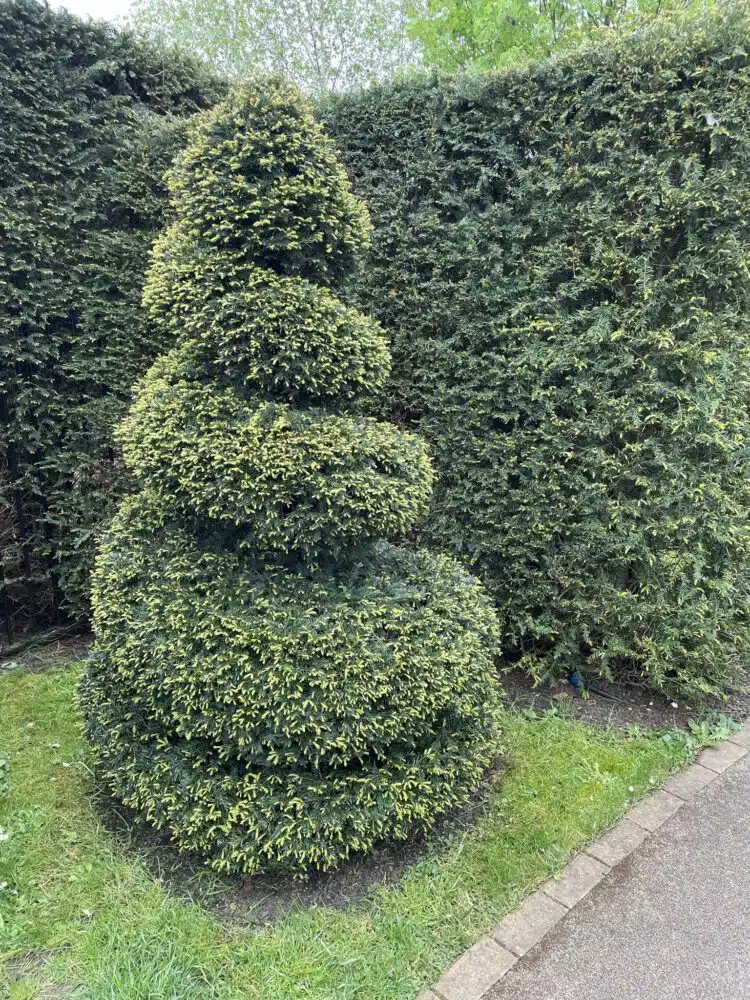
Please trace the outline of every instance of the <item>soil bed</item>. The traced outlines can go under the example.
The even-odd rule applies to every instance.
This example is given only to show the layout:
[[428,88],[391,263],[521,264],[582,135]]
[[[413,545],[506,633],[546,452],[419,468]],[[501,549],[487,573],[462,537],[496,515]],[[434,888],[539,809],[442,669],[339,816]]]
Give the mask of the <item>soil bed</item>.
[[652,730],[685,729],[689,720],[714,710],[741,721],[750,715],[750,691],[732,693],[725,702],[710,698],[700,702],[690,702],[682,698],[667,698],[648,688],[643,688],[630,684],[616,684],[597,677],[591,682],[593,687],[608,697],[592,692],[585,698],[566,680],[535,687],[529,676],[518,669],[501,675],[501,683],[506,693],[509,705],[521,709],[533,709],[539,712],[552,709],[577,720],[601,726],[627,727],[635,725]]
[[8,654],[0,647],[0,676],[22,669],[29,673],[38,673],[57,668],[64,668],[73,660],[85,658],[92,641],[91,633],[82,629],[71,628],[71,634],[49,641],[42,639],[36,644],[31,637],[29,647],[15,654]]

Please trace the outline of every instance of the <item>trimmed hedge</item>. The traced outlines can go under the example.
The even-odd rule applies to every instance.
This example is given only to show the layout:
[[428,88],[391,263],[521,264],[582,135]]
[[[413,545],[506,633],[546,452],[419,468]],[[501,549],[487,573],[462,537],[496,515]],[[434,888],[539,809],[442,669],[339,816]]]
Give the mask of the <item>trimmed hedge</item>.
[[81,702],[103,777],[116,796],[221,871],[328,869],[385,838],[404,839],[465,799],[497,752],[497,690],[493,659],[499,637],[492,604],[478,582],[450,558],[400,549],[389,543],[427,511],[433,472],[422,439],[363,413],[360,397],[381,387],[390,367],[386,341],[374,320],[341,305],[325,287],[350,269],[369,236],[369,221],[311,110],[287,83],[266,81],[241,89],[191,126],[189,144],[169,174],[175,220],[157,242],[144,298],[156,322],[176,335],[178,345],[160,358],[136,387],[135,401],[120,431],[125,460],[143,487],[124,502],[101,548],[94,577],[95,652],[81,689]]
[[127,474],[115,457],[112,430],[122,415],[132,383],[167,342],[145,322],[139,301],[148,251],[167,205],[160,178],[184,139],[181,118],[217,100],[222,89],[192,60],[144,46],[106,24],[87,22],[31,0],[0,0],[0,411],[0,614],[20,629],[30,618],[37,626],[56,616],[61,605],[72,615],[87,614],[88,578],[94,550],[93,535],[125,488]]
[[493,591],[503,618],[505,653],[536,676],[584,671],[647,680],[657,688],[696,693],[721,690],[746,675],[750,642],[749,552],[750,246],[750,22],[746,13],[732,8],[716,17],[656,26],[523,69],[470,79],[417,80],[332,100],[321,113],[375,219],[375,241],[349,297],[375,315],[393,335],[394,366],[382,412],[412,424],[430,441],[440,477],[424,537],[474,566]]

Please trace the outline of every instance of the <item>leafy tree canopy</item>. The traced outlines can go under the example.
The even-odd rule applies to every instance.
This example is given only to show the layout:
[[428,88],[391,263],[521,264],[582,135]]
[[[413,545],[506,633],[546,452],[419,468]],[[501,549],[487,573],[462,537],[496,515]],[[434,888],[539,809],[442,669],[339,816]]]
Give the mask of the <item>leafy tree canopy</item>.
[[357,87],[382,78],[390,77],[416,61],[417,47],[407,31],[407,0],[134,0],[132,19],[136,29],[156,40],[195,52],[231,78],[241,78],[261,69],[279,73],[314,94]]
[[444,70],[469,69],[479,70],[497,68],[530,58],[543,58],[560,48],[573,45],[602,30],[627,28],[644,19],[675,12],[697,10],[716,6],[716,0],[419,0],[411,6],[410,32],[420,46],[425,64]]

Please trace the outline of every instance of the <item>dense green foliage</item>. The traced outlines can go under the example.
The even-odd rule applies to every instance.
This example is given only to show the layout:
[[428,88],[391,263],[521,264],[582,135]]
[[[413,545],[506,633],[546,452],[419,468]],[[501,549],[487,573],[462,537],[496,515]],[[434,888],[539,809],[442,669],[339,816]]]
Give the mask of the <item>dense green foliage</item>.
[[494,611],[479,583],[452,560],[391,545],[428,507],[433,472],[422,439],[362,412],[361,397],[380,388],[389,371],[388,347],[376,322],[337,302],[325,285],[340,277],[369,237],[369,221],[312,112],[288,84],[266,81],[246,87],[197,120],[169,177],[175,220],[156,245],[144,300],[158,323],[174,330],[178,343],[142,378],[121,431],[125,460],[143,489],[124,503],[101,549],[94,578],[96,650],[82,689],[82,703],[104,777],[117,796],[220,870],[326,869],[388,837],[404,839],[465,799],[497,752],[494,658],[498,637]]
[[[217,87],[193,61],[141,45],[108,25],[89,23],[31,0],[0,0],[0,405],[0,609],[12,622],[52,617],[65,597],[67,611],[85,614],[94,530],[125,486],[125,471],[114,459],[112,429],[121,416],[132,382],[167,341],[144,322],[140,299],[148,251],[166,204],[160,178],[183,139],[181,118],[217,99]],[[50,575],[53,569],[59,593],[53,595]]]
[[[683,27],[655,27],[524,70],[473,80],[419,80],[338,100],[321,109],[377,222],[374,243],[350,299],[375,314],[394,337],[394,362],[379,413],[415,426],[428,438],[437,461],[438,485],[425,536],[472,565],[491,584],[504,618],[506,653],[538,674],[581,666],[686,689],[721,688],[747,661],[747,464],[748,26],[746,16],[731,12]],[[157,54],[104,26],[87,25],[29,0],[0,0],[1,225],[4,237],[0,268],[0,587],[6,616],[43,612],[56,604],[84,613],[94,533],[129,481],[109,430],[122,414],[131,381],[184,329],[186,342],[159,360],[140,401],[171,384],[170,421],[128,425],[123,441],[153,489],[202,494],[194,515],[216,517],[236,540],[247,517],[269,546],[292,544],[307,556],[351,541],[338,485],[347,470],[324,466],[342,439],[338,399],[362,423],[358,510],[375,525],[387,506],[386,532],[402,532],[425,503],[428,476],[415,457],[398,465],[399,447],[368,420],[388,364],[376,327],[331,296],[326,286],[346,273],[359,248],[354,217],[349,235],[319,219],[325,234],[313,249],[301,200],[292,242],[262,206],[244,205],[246,225],[272,226],[243,251],[265,270],[226,278],[237,246],[222,194],[209,206],[188,172],[172,174],[187,216],[162,236],[148,293],[152,320],[147,325],[138,306],[146,248],[164,213],[160,173],[183,138],[181,121],[170,118],[213,100],[215,89],[186,61]],[[256,461],[282,461],[285,474],[248,502],[235,458],[262,434],[265,420],[273,424],[272,449]],[[209,436],[185,435],[172,419],[179,400],[224,407]],[[303,512],[316,506],[316,528],[303,537],[278,500],[305,481]],[[194,152],[196,169],[222,145],[224,166],[231,161],[231,129]],[[195,367],[208,366],[224,394],[209,401],[196,388]],[[214,244],[195,245],[192,215],[207,211]],[[176,446],[185,454],[178,475],[153,457]],[[267,349],[282,318],[297,317],[283,344]],[[309,409],[334,406],[321,416],[326,435],[310,434]],[[190,309],[191,290],[206,304],[200,313]],[[48,587],[53,565],[58,593]]]
[[439,476],[427,535],[478,570],[494,591],[503,621],[505,652],[535,674],[585,668],[694,692],[721,688],[745,672],[750,651],[749,551],[750,247],[750,25],[747,15],[732,12],[681,28],[659,26],[522,70],[468,80],[417,81],[335,100],[323,115],[376,222],[374,244],[351,298],[370,308],[393,336],[394,372],[385,394],[389,412],[413,423],[431,442]]

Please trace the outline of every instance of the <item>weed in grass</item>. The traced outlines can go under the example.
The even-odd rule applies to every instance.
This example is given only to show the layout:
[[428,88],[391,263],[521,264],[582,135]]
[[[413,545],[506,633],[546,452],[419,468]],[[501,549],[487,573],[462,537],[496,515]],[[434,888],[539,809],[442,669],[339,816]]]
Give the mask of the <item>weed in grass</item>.
[[717,711],[710,711],[697,718],[688,721],[688,726],[698,746],[714,746],[725,740],[734,732],[738,731],[741,727],[737,721],[726,715]]

